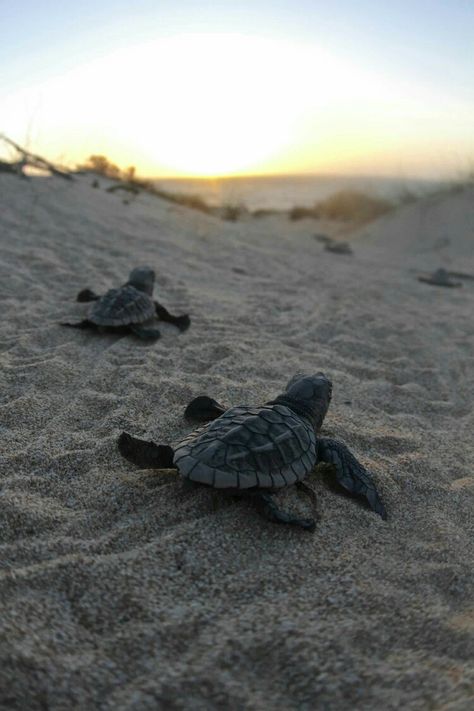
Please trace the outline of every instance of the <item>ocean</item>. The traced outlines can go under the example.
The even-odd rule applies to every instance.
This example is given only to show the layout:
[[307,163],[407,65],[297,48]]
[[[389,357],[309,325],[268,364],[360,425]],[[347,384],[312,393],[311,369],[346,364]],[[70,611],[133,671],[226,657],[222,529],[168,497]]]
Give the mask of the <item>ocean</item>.
[[216,206],[227,204],[244,204],[249,210],[262,209],[288,210],[297,205],[310,206],[341,190],[359,190],[370,194],[395,200],[409,191],[418,195],[425,194],[441,186],[440,182],[416,179],[380,177],[296,175],[294,176],[257,176],[211,179],[204,178],[168,179],[156,179],[155,184],[161,189],[175,193],[182,193],[201,196],[209,205]]

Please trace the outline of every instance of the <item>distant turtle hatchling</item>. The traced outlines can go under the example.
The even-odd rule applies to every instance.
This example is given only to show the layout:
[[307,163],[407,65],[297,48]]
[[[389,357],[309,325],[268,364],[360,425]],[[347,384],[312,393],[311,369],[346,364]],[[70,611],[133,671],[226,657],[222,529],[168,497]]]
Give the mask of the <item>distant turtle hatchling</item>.
[[446,287],[461,287],[463,283],[451,280],[452,273],[443,268],[440,268],[431,273],[420,274],[418,277],[418,281],[430,284],[430,285]]
[[131,271],[127,282],[121,287],[108,290],[103,296],[96,295],[89,289],[82,290],[77,297],[77,301],[82,302],[94,301],[87,318],[77,323],[62,323],[63,326],[82,329],[102,329],[120,333],[132,333],[144,340],[156,340],[161,336],[158,329],[143,327],[144,323],[156,317],[163,321],[174,324],[181,331],[186,330],[190,324],[189,315],[173,316],[161,305],[152,299],[155,276],[154,270],[147,267],[138,267]]
[[331,400],[332,384],[322,372],[314,375],[296,375],[290,380],[283,393],[273,400],[259,407],[238,406],[227,409],[207,396],[196,397],[186,408],[185,417],[208,422],[187,436],[173,448],[138,439],[124,432],[120,436],[118,442],[119,451],[125,458],[143,468],[174,468],[187,480],[230,493],[252,497],[263,516],[274,522],[292,524],[311,531],[316,527],[314,519],[297,517],[278,508],[271,495],[277,490],[294,484],[315,496],[303,481],[317,463],[324,462],[334,465],[337,482],[347,491],[366,500],[371,508],[385,520],[386,512],[371,476],[344,444],[336,440],[320,436],[319,432]]
[[325,250],[333,253],[340,254],[353,254],[353,251],[351,247],[347,242],[330,241],[325,244]]

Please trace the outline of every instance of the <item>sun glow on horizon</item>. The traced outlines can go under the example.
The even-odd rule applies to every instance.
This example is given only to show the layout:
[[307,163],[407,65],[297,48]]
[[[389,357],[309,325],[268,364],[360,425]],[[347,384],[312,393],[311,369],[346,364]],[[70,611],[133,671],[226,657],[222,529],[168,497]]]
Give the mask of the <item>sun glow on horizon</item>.
[[[177,38],[167,42],[159,48],[159,53],[167,62],[168,69],[158,82],[154,116],[147,117],[148,128],[144,132],[153,133],[153,141],[146,142],[151,156],[167,168],[182,174],[201,176],[214,176],[249,171],[270,159],[288,144],[295,129],[295,111],[281,109],[274,73],[268,71],[267,61],[275,60],[271,47],[266,63],[258,62],[261,45],[246,38],[202,36]],[[156,124],[159,134],[153,129]]]
[[146,107],[139,115],[139,135],[133,136],[133,146],[142,155],[147,154],[149,162],[183,175],[207,177],[244,173],[257,169],[291,147],[297,133],[305,102],[298,99],[304,74],[302,52],[287,43],[240,35],[199,34],[174,36],[142,47],[132,48],[113,56],[102,69],[118,71],[127,86],[127,100],[130,106],[130,115],[124,114],[118,128],[126,142],[124,119],[127,126],[137,122],[134,113],[146,96]]
[[[378,164],[383,174],[394,168],[433,163],[433,140],[436,135],[441,151],[443,136],[450,147],[471,141],[472,108],[430,96],[418,86],[406,85],[358,66],[347,58],[337,57],[323,47],[235,33],[178,34],[116,51],[37,85],[18,91],[4,102],[5,132],[14,127],[11,135],[22,141],[18,128],[32,122],[35,135],[31,147],[52,157],[81,162],[91,153],[102,153],[121,166],[136,165],[138,173],[147,176],[209,177],[234,175],[320,172],[358,169],[373,171]],[[446,162],[446,156],[438,154],[438,163]]]

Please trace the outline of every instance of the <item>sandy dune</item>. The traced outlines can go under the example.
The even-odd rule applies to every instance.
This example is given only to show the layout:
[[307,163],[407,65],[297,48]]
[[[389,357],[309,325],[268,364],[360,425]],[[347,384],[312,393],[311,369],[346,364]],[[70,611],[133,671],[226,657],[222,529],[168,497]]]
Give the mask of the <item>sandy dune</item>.
[[[118,196],[91,189],[88,178],[69,186],[57,179],[26,181],[0,178],[1,301],[0,372],[0,580],[1,624],[0,707],[7,709],[201,710],[216,709],[445,709],[465,711],[474,707],[474,439],[474,281],[451,291],[418,283],[415,271],[443,267],[474,274],[474,194],[472,190],[416,203],[359,231],[353,240],[354,256],[329,254],[312,235],[322,227],[310,221],[293,225],[277,217],[231,224],[145,196],[126,206]],[[181,412],[191,397],[205,392],[229,404],[263,402],[275,396],[294,372],[327,371],[334,383],[334,399],[323,432],[342,438],[373,472],[390,516],[386,523],[358,503],[333,492],[319,469],[307,479],[318,496],[318,525],[315,535],[267,523],[248,505],[203,491],[187,491],[170,475],[138,470],[117,455],[116,440],[121,430],[166,443],[189,431]],[[149,263],[158,271],[156,296],[171,312],[190,312],[193,326],[184,335],[165,323],[161,341],[146,346],[135,339],[60,329],[58,321],[82,317],[88,307],[73,301],[83,286],[100,291],[123,282],[131,267]],[[293,488],[279,494],[280,503],[308,515],[312,504]]]

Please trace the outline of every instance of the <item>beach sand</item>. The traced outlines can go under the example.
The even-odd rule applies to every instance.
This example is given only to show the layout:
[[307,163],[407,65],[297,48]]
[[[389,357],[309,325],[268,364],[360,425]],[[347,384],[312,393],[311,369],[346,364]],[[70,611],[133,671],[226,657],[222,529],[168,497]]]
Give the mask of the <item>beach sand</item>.
[[[353,256],[332,254],[313,235],[330,228],[308,220],[294,225],[280,216],[231,224],[145,195],[125,206],[119,196],[90,188],[90,177],[69,184],[58,179],[22,180],[0,176],[1,303],[0,342],[0,604],[0,708],[5,709],[203,710],[434,709],[465,711],[474,707],[474,409],[474,281],[458,289],[441,289],[417,282],[416,272],[441,267],[474,274],[474,190],[420,200],[357,231],[352,237]],[[333,401],[322,431],[343,440],[373,473],[389,515],[386,523],[362,505],[330,489],[327,470],[318,467],[306,480],[318,495],[316,533],[268,523],[247,503],[205,490],[185,490],[174,474],[139,470],[119,456],[115,441],[122,430],[166,444],[190,431],[181,414],[191,397],[206,393],[227,404],[259,404],[276,396],[295,372],[325,371],[334,382]],[[157,344],[145,345],[135,338],[62,329],[58,322],[84,318],[88,305],[74,303],[77,292],[86,286],[100,292],[124,282],[132,266],[151,265],[157,270],[156,298],[174,313],[190,312],[192,327],[182,334],[166,323]],[[286,508],[310,516],[312,503],[293,487],[277,495]]]

